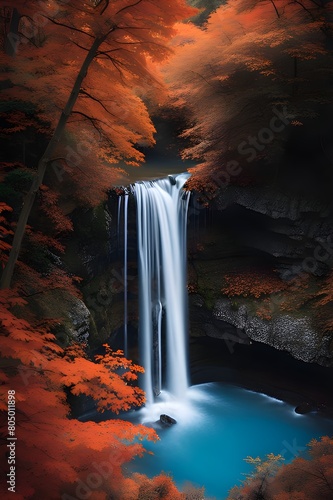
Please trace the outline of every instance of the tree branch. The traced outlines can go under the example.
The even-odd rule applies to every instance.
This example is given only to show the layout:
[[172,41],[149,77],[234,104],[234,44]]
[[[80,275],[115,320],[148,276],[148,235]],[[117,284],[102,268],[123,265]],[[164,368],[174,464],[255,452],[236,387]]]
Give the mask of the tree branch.
[[275,3],[274,0],[270,0],[270,1],[272,4],[276,13],[278,18],[280,18],[280,15]]
[[38,48],[38,45],[32,41],[33,40],[22,33],[23,32],[18,31],[17,34],[25,38],[26,39],[33,45],[37,48]]
[[106,52],[101,51],[99,52],[99,56],[97,56],[97,58],[103,55],[108,59],[110,60],[113,65],[117,70],[124,84],[123,76],[123,73],[121,69],[116,65],[122,66],[124,67],[125,65],[119,61],[113,58],[108,54]]
[[71,43],[72,43],[78,47],[88,52],[89,52],[89,49],[86,48],[82,46],[76,42],[72,39],[71,38]]
[[90,37],[91,38],[95,38],[93,35],[73,26],[68,25],[63,23],[61,23],[50,17],[43,15],[43,16],[54,24],[55,24],[80,33]]
[[88,92],[85,90],[81,88],[80,90],[80,94],[82,94],[96,102],[102,106],[102,107],[107,113],[116,118],[119,118],[117,117],[107,109],[105,105],[97,98],[93,96]]
[[302,2],[298,0],[293,0],[289,3],[292,4],[294,4],[295,3],[301,6],[310,16],[312,20],[315,20],[315,16],[312,13],[308,8],[304,6]]
[[[134,7],[142,2],[142,0],[138,0],[134,3],[129,5],[122,8],[117,12],[116,13],[115,15],[117,15],[124,11],[133,7]],[[108,0],[107,0],[107,4],[108,2]]]
[[97,122],[101,123],[106,126],[112,129],[112,128],[109,123],[97,118],[93,118],[86,114],[86,113],[79,111],[72,111],[72,114],[77,114],[83,117],[90,122],[99,134],[99,135],[110,142],[111,142],[108,137],[103,134],[102,132],[98,127],[95,122]]

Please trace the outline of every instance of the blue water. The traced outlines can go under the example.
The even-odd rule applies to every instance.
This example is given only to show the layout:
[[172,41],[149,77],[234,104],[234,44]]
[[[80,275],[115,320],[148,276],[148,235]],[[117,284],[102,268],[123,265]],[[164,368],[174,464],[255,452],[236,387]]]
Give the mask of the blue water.
[[221,383],[211,383],[189,388],[187,401],[180,405],[167,394],[163,394],[159,404],[139,412],[141,422],[156,421],[161,413],[166,413],[177,419],[177,424],[167,429],[157,429],[161,440],[156,443],[148,443],[146,448],[153,451],[154,455],[147,455],[133,462],[131,470],[144,473],[151,477],[163,471],[171,474],[180,489],[188,481],[205,488],[206,498],[211,497],[221,500],[226,498],[230,489],[244,479],[244,475],[253,469],[243,460],[247,455],[264,457],[267,453],[282,454],[287,462],[306,450],[306,444],[313,438],[318,438],[323,435],[333,435],[333,421],[321,418],[314,414],[298,415],[294,412],[294,408],[285,403],[263,395]]

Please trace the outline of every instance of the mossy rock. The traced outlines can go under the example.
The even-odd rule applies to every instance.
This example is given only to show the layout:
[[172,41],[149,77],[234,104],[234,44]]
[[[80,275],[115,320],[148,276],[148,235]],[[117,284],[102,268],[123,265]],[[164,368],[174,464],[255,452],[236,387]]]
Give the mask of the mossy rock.
[[86,340],[89,333],[90,319],[90,313],[83,301],[77,297],[70,294],[67,290],[62,289],[48,290],[28,298],[29,309],[39,318],[46,319],[59,320],[54,328],[54,332],[60,345],[64,346],[68,345],[71,341],[79,341]]

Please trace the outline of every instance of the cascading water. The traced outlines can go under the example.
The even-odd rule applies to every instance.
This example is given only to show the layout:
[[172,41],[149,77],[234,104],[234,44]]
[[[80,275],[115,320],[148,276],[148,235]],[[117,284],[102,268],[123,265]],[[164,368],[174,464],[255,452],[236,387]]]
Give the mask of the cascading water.
[[128,323],[128,296],[127,292],[128,272],[128,265],[127,261],[128,257],[128,210],[129,192],[125,189],[124,195],[118,197],[117,231],[117,237],[118,253],[122,247],[120,243],[121,239],[121,226],[122,214],[123,216],[123,271],[124,293],[124,354],[126,358],[128,354],[128,335],[127,331]]
[[124,203],[124,353],[126,358],[128,354],[128,340],[127,327],[128,319],[127,286],[127,282],[128,268],[127,264],[128,250],[128,203],[129,195],[126,193]]
[[166,360],[165,365],[166,379],[165,387],[179,401],[185,396],[188,386],[187,355],[187,305],[186,282],[186,245],[187,213],[190,194],[182,189],[190,174],[179,174],[179,175],[155,181],[147,181],[136,183],[133,188],[137,203],[138,250],[139,258],[139,331],[143,365],[145,369],[143,387],[146,393],[147,403],[151,404],[162,389],[162,364],[163,354],[162,323],[165,323]]

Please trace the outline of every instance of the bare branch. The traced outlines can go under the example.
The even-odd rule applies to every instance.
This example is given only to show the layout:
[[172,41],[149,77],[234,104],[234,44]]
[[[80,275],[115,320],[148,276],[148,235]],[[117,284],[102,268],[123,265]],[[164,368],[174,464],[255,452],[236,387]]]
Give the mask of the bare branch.
[[79,111],[72,111],[72,114],[77,114],[83,117],[90,122],[98,133],[99,133],[100,137],[103,137],[109,140],[109,138],[103,134],[101,129],[96,125],[96,122],[98,122],[112,129],[112,128],[109,123],[97,118],[94,118],[90,116],[83,112]]
[[126,67],[125,66],[125,65],[119,61],[118,61],[110,56],[110,55],[104,52],[100,51],[98,56],[97,57],[105,56],[105,58],[109,59],[118,72],[122,80],[124,76],[121,68],[117,67],[120,66]]
[[104,110],[109,114],[114,117],[117,118],[114,114],[109,111],[104,104],[100,100],[93,96],[85,90],[84,89],[80,89],[80,94],[81,94],[91,99],[101,105]]
[[[141,0],[137,0],[136,2],[130,5],[124,7],[119,10],[115,15],[117,15],[124,11],[133,7],[141,3],[143,1]],[[107,2],[108,4],[108,1]]]
[[43,15],[43,16],[54,24],[55,24],[80,33],[90,37],[91,38],[95,38],[93,35],[73,26],[68,25],[63,23],[61,23],[50,17]]
[[90,49],[86,49],[88,48],[82,46],[76,42],[72,39],[71,38],[71,42],[75,45],[83,50],[87,51],[88,53]]
[[100,120],[96,119],[95,119],[84,113],[79,111],[72,111],[72,114],[78,114],[83,117],[90,122],[95,129],[99,134],[101,137],[101,132],[99,128],[97,126],[95,122]]
[[113,42],[123,45],[146,45],[144,44],[151,45],[155,45],[161,47],[165,49],[167,47],[164,45],[156,42],[150,41],[145,41],[127,42],[122,42],[117,40],[113,40]]
[[109,0],[106,0],[105,3],[105,5],[101,11],[100,14],[101,15],[104,13],[107,8],[109,4]]
[[293,1],[289,3],[292,4],[294,4],[295,3],[301,6],[310,16],[313,21],[315,19],[315,17],[311,11],[311,10],[304,6],[302,2],[298,0],[291,0]]
[[280,14],[278,10],[274,1],[275,0],[270,0],[270,1],[272,4],[276,13],[278,18],[280,18]]
[[37,48],[38,48],[38,45],[32,41],[33,40],[22,33],[23,32],[18,31],[17,34],[25,38],[26,39],[33,45]]

